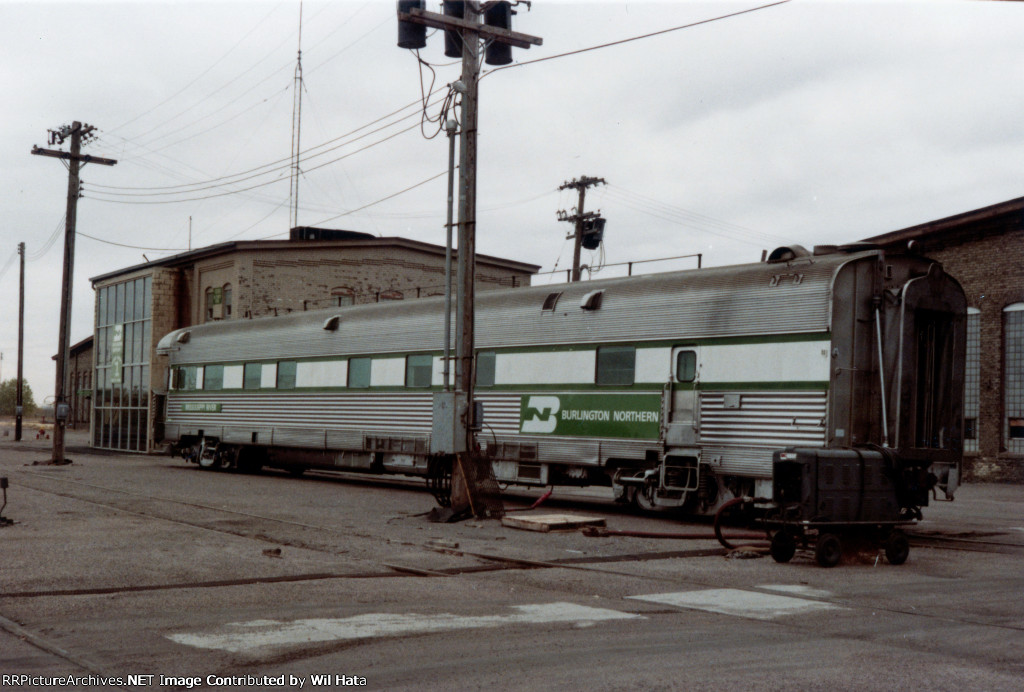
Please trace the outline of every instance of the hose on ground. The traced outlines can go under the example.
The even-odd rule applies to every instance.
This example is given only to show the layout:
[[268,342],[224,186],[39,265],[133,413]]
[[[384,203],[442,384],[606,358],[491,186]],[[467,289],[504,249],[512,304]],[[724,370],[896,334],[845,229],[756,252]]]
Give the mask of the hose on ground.
[[[721,520],[726,511],[738,505],[766,502],[770,502],[770,500],[759,498],[753,498],[744,496],[734,498],[722,504],[715,513],[714,522],[714,530],[715,536],[719,543],[728,550],[736,550],[737,547],[728,541],[722,534]],[[759,535],[759,539],[765,538]],[[741,538],[739,536],[730,538]]]

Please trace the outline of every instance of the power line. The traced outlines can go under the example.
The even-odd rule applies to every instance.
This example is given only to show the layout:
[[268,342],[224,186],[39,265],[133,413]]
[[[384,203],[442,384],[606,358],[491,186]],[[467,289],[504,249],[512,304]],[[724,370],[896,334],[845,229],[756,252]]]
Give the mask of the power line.
[[224,60],[236,49],[278,9],[281,5],[286,4],[282,2],[277,5],[244,35],[226,52],[206,69],[190,82],[148,110],[115,127],[108,131],[108,135],[148,115],[178,96],[201,79]]
[[[237,173],[192,183],[184,183],[176,185],[143,187],[102,185],[97,184],[92,186],[104,190],[124,190],[130,192],[108,194],[128,194],[151,190],[157,192],[162,191],[181,190],[182,194],[220,187],[224,185],[240,182],[288,168],[291,161],[290,157],[280,159]],[[415,106],[420,106],[421,102],[417,100],[337,137],[302,151],[302,155],[307,161],[330,152],[392,127],[405,120],[414,117],[420,113],[411,113],[349,141],[325,149],[316,153],[311,153],[350,137],[357,133]],[[186,190],[182,188],[202,188],[199,190]],[[442,90],[440,88],[430,94],[431,96]],[[435,100],[429,105],[436,105],[440,100]]]
[[322,219],[312,224],[315,226],[349,215],[391,199],[435,180],[443,176],[447,175],[448,171],[446,170],[431,177],[397,192],[365,205],[328,218]]
[[684,225],[696,224],[703,229],[711,228],[730,233],[738,233],[758,240],[771,239],[781,242],[790,242],[783,237],[764,231],[751,228],[712,217],[638,193],[630,191],[618,186],[609,186],[607,192],[608,196],[638,211],[662,218],[673,217],[665,220],[675,220]]
[[77,231],[75,235],[87,238],[104,244],[133,249],[152,251],[186,252],[186,248],[165,248],[147,247],[124,244],[99,238]]
[[[279,176],[277,179],[253,185],[239,189],[195,197],[170,200],[135,200],[113,199],[106,197],[91,197],[100,201],[124,204],[170,204],[208,199],[236,194],[273,184],[285,179]],[[344,155],[305,169],[306,174],[313,171],[367,150],[397,137],[418,127],[418,123],[413,125]],[[110,193],[103,190],[88,190],[95,193],[125,197],[178,195],[220,188],[232,183],[224,183],[185,192],[127,193]],[[270,174],[278,170],[288,169],[288,165],[242,179],[247,180]]]
[[63,215],[48,239],[43,244],[39,249],[26,256],[26,261],[33,262],[40,259],[50,251],[60,237],[65,228],[66,214]]
[[495,68],[484,73],[481,78],[499,71],[575,55],[620,45],[702,25],[750,13],[788,3],[791,0],[778,0],[780,1],[756,7],[682,25],[645,34],[563,53],[519,62]]

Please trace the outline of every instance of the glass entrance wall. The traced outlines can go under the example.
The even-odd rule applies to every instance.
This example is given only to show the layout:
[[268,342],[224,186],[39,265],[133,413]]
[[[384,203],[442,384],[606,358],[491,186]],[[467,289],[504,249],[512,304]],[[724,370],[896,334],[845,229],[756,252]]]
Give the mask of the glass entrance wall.
[[147,448],[149,401],[152,295],[152,277],[146,276],[96,289],[96,324],[94,336],[96,363],[92,444],[96,448],[144,452]]

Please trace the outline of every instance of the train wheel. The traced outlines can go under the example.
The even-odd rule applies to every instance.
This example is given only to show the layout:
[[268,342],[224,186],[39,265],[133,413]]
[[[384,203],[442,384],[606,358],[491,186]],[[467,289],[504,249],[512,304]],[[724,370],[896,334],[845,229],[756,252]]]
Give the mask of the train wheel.
[[837,535],[825,533],[827,534],[819,534],[816,542],[815,557],[819,565],[823,567],[834,567],[840,563],[842,555],[842,545]]
[[890,564],[895,565],[901,565],[907,560],[909,553],[909,542],[904,533],[898,530],[893,530],[886,540],[884,546],[886,557]]
[[197,461],[198,465],[202,468],[210,470],[218,469],[223,464],[220,456],[217,452],[216,446],[208,446],[204,440],[199,449]]
[[789,562],[795,554],[797,545],[795,538],[789,531],[784,530],[780,530],[772,537],[770,547],[770,554],[776,562],[783,563]]
[[644,485],[636,488],[633,497],[634,503],[637,508],[644,512],[657,512],[663,510],[657,504],[654,494],[656,491],[656,487],[652,485]]

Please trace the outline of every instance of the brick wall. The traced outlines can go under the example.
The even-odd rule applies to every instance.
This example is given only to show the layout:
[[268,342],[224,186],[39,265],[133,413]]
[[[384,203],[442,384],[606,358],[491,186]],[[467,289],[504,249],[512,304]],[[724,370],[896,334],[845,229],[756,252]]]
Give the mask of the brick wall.
[[91,393],[93,377],[93,347],[73,351],[69,357],[67,379],[68,386],[67,395],[71,408],[71,415],[68,425],[73,429],[88,427],[91,419]]
[[[237,289],[234,293],[234,317],[257,316],[328,307],[337,304],[337,293],[351,294],[354,305],[396,298],[409,299],[444,294],[444,274],[443,257],[406,248],[371,247],[348,249],[328,254],[321,251],[299,249],[271,254],[245,253],[239,256],[237,266]],[[477,263],[477,287],[480,291],[492,288],[529,285],[529,274]]]
[[1019,221],[1010,220],[1002,229],[975,228],[973,232],[959,233],[942,241],[934,240],[925,244],[926,254],[942,263],[946,271],[958,279],[965,290],[969,306],[979,309],[980,343],[980,373],[978,433],[979,451],[965,463],[969,478],[981,480],[1024,480],[1024,457],[1007,453],[1004,444],[1005,425],[1003,376],[1004,358],[1003,310],[1007,305],[1024,301],[1024,230]]

